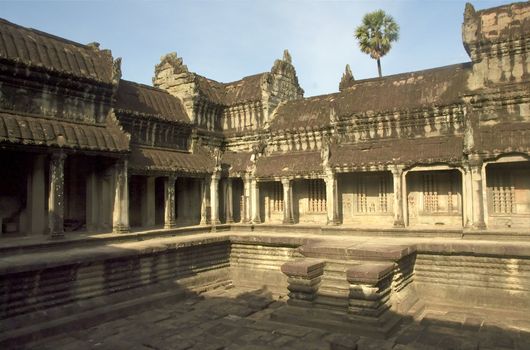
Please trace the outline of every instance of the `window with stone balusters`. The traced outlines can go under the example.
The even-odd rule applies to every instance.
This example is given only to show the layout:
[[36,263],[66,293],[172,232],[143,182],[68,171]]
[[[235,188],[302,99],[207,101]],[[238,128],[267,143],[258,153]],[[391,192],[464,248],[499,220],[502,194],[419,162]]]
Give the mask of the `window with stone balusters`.
[[390,194],[392,190],[391,178],[390,174],[371,174],[367,175],[360,175],[356,177],[355,188],[355,197],[356,199],[354,209],[356,214],[384,214],[392,211],[392,204],[390,198]]
[[326,193],[325,182],[320,179],[306,181],[308,182],[308,212],[319,213],[326,212]]
[[459,213],[461,209],[460,200],[460,182],[461,177],[459,173],[455,171],[441,171],[437,172],[426,172],[421,176],[422,196],[422,211],[427,214],[445,213],[446,214],[455,214]]
[[493,214],[512,214],[516,212],[515,207],[515,188],[513,178],[509,172],[500,170],[502,171],[491,171],[487,179],[488,183],[490,209]]
[[276,181],[272,183],[270,197],[270,208],[271,212],[276,212],[274,213],[283,212],[284,208],[283,193],[283,187],[281,183]]

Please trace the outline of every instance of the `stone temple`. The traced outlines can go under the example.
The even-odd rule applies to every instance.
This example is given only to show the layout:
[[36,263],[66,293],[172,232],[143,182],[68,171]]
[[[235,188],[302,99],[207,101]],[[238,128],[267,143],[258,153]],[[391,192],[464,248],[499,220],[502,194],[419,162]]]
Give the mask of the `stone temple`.
[[466,4],[461,34],[470,62],[374,79],[355,80],[348,66],[334,94],[305,98],[287,49],[268,71],[224,84],[191,72],[176,53],[166,54],[154,68],[153,87],[121,79],[120,60],[96,43],[84,45],[0,19],[0,345],[5,348],[68,349],[436,349],[530,349],[530,73],[530,2],[521,2],[479,11]]

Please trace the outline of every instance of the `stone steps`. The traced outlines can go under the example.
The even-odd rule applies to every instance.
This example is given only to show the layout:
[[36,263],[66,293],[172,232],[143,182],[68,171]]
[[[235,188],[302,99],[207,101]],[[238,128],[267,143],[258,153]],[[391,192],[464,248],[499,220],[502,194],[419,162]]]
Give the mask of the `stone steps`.
[[[299,250],[307,257],[286,263],[282,267],[282,271],[287,274],[289,286],[289,305],[293,308],[280,311],[274,317],[287,322],[295,320],[297,312],[306,325],[322,328],[337,328],[364,335],[368,334],[387,337],[393,332],[404,318],[404,309],[419,308],[415,294],[408,289],[412,276],[412,267],[415,250],[414,246],[361,244],[350,247],[335,243],[327,245],[320,243],[304,246]],[[397,302],[400,313],[391,311],[393,300]],[[422,311],[414,309],[414,314]]]

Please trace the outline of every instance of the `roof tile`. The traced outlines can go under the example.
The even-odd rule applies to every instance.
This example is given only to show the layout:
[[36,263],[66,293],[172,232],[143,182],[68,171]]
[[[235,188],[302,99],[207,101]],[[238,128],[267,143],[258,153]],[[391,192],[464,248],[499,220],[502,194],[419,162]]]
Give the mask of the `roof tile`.
[[[57,120],[22,116],[6,113],[0,113],[0,143],[26,144],[28,145],[58,147],[87,150],[115,152],[124,152],[128,151],[129,141],[125,134],[115,126],[100,126],[71,123]],[[60,135],[64,136],[66,144],[62,145],[57,141]]]

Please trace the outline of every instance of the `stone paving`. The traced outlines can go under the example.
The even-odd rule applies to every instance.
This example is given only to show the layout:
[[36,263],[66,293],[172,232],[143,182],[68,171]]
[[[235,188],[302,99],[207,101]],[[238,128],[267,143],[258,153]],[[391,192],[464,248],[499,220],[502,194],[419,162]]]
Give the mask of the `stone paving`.
[[251,350],[272,349],[330,349],[334,350],[359,349],[530,349],[530,320],[504,319],[491,315],[487,318],[464,311],[444,311],[428,310],[418,321],[410,320],[403,323],[392,338],[385,340],[334,332],[271,321],[269,315],[279,308],[286,307],[285,300],[274,296],[266,290],[249,290],[241,288],[219,289],[137,313],[130,314],[115,320],[86,329],[45,339],[26,345],[26,349],[41,349],[45,350],[60,349],[157,349],[180,350],[190,349],[215,350],[247,349]]

